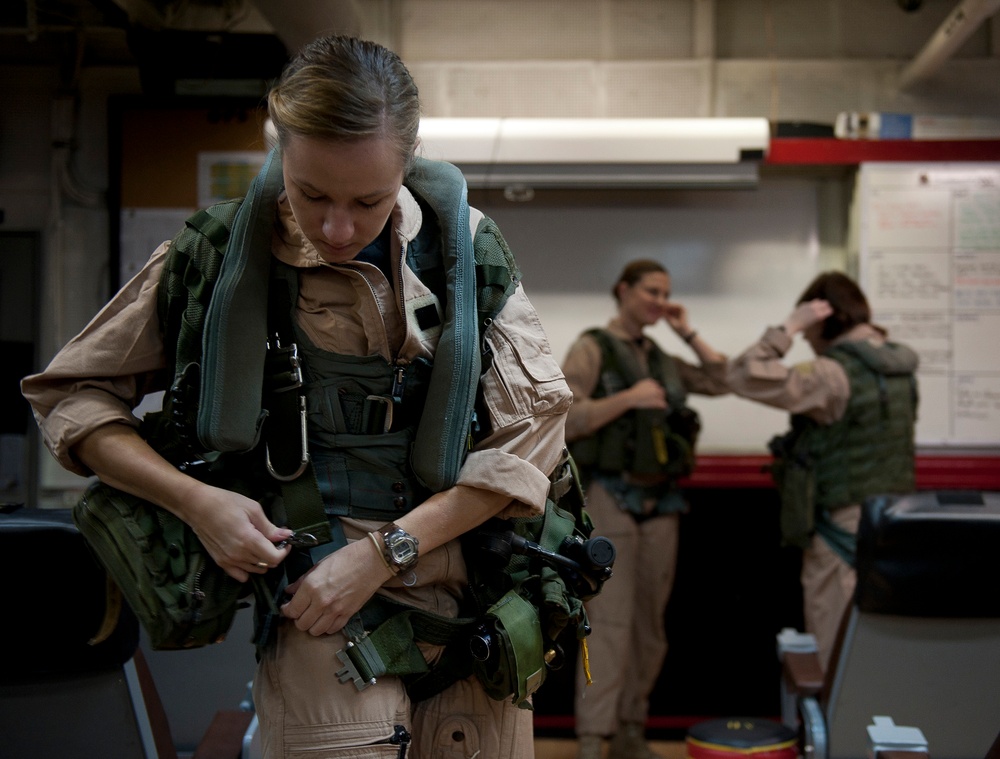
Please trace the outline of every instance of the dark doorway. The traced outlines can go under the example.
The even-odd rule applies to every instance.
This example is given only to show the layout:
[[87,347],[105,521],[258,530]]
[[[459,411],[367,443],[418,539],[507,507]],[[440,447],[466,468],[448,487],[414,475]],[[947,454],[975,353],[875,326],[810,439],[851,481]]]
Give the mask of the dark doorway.
[[30,407],[20,394],[19,384],[22,377],[35,371],[38,324],[38,261],[40,257],[40,234],[33,232],[0,232],[0,468],[0,501],[4,504],[23,504],[32,505],[36,502],[37,462],[37,430],[32,420]]

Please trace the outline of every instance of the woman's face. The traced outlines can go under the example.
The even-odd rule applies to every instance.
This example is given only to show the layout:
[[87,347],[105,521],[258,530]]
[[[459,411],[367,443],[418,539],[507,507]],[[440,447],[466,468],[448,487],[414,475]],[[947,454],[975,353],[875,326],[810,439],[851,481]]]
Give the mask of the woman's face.
[[403,180],[404,163],[387,138],[375,136],[348,142],[338,142],[314,137],[290,136],[282,146],[283,173],[288,199],[295,218],[305,236],[314,246],[323,260],[332,263],[342,263],[352,260],[365,247],[377,238],[394,206]]
[[654,325],[664,316],[671,292],[671,280],[669,275],[663,272],[648,272],[632,285],[623,283],[619,287],[620,304],[618,309],[624,318],[639,325],[646,326]]

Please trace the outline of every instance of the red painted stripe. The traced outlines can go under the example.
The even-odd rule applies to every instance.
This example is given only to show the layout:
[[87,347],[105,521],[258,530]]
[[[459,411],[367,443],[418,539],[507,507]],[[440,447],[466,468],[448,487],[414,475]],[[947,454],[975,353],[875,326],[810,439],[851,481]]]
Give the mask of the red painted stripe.
[[830,138],[773,138],[770,143],[765,163],[773,165],[849,165],[878,161],[1000,161],[1000,140],[853,140]]
[[[1000,456],[917,456],[916,463],[916,478],[918,490],[940,490],[959,489],[1000,491]],[[766,469],[771,461],[769,456],[708,456],[698,456],[697,466],[692,475],[682,481],[681,486],[691,488],[772,488],[773,483]]]

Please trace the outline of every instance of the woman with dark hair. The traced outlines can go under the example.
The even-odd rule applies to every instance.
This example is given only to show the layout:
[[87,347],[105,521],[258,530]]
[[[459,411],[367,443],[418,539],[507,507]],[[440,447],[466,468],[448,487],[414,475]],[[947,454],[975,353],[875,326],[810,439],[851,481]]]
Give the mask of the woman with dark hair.
[[[805,290],[783,324],[768,328],[759,341],[729,363],[726,380],[734,394],[791,412],[791,431],[769,443],[775,460],[772,470],[781,498],[782,543],[804,548],[801,576],[806,631],[815,635],[823,666],[829,662],[839,625],[852,597],[856,580],[853,564],[855,538],[864,498],[877,493],[908,492],[914,490],[914,427],[918,400],[915,373],[919,358],[909,347],[888,341],[886,331],[872,323],[868,301],[860,287],[848,275],[833,271],[820,274]],[[816,354],[815,359],[789,367],[781,361],[800,332]]]
[[[612,289],[618,312],[605,328],[586,330],[571,347],[563,368],[574,399],[567,420],[566,434],[574,457],[587,484],[587,505],[597,533],[611,538],[617,550],[612,589],[586,604],[594,632],[586,641],[589,652],[578,668],[575,710],[580,759],[601,759],[603,737],[611,737],[610,759],[646,759],[654,756],[644,737],[650,697],[667,650],[664,615],[673,584],[677,555],[680,513],[687,507],[677,481],[692,469],[699,418],[685,403],[690,392],[717,396],[728,391],[721,380],[726,360],[690,327],[686,307],[671,298],[671,277],[657,260],[635,260],[626,265]],[[696,354],[701,366],[695,366],[666,353],[643,332],[663,319]]]

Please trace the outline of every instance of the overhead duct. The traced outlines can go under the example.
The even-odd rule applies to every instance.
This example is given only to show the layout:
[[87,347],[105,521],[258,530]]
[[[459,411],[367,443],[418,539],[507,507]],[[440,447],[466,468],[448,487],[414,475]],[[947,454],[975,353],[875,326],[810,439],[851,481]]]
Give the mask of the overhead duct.
[[952,11],[919,53],[900,74],[899,89],[906,90],[937,72],[956,51],[960,48],[985,20],[1000,10],[1000,0],[963,0]]
[[463,170],[471,189],[524,187],[529,188],[747,188],[757,185],[759,164],[769,147],[769,123],[763,118],[594,119],[574,118],[428,118],[421,120],[420,133],[424,156],[453,162]]

